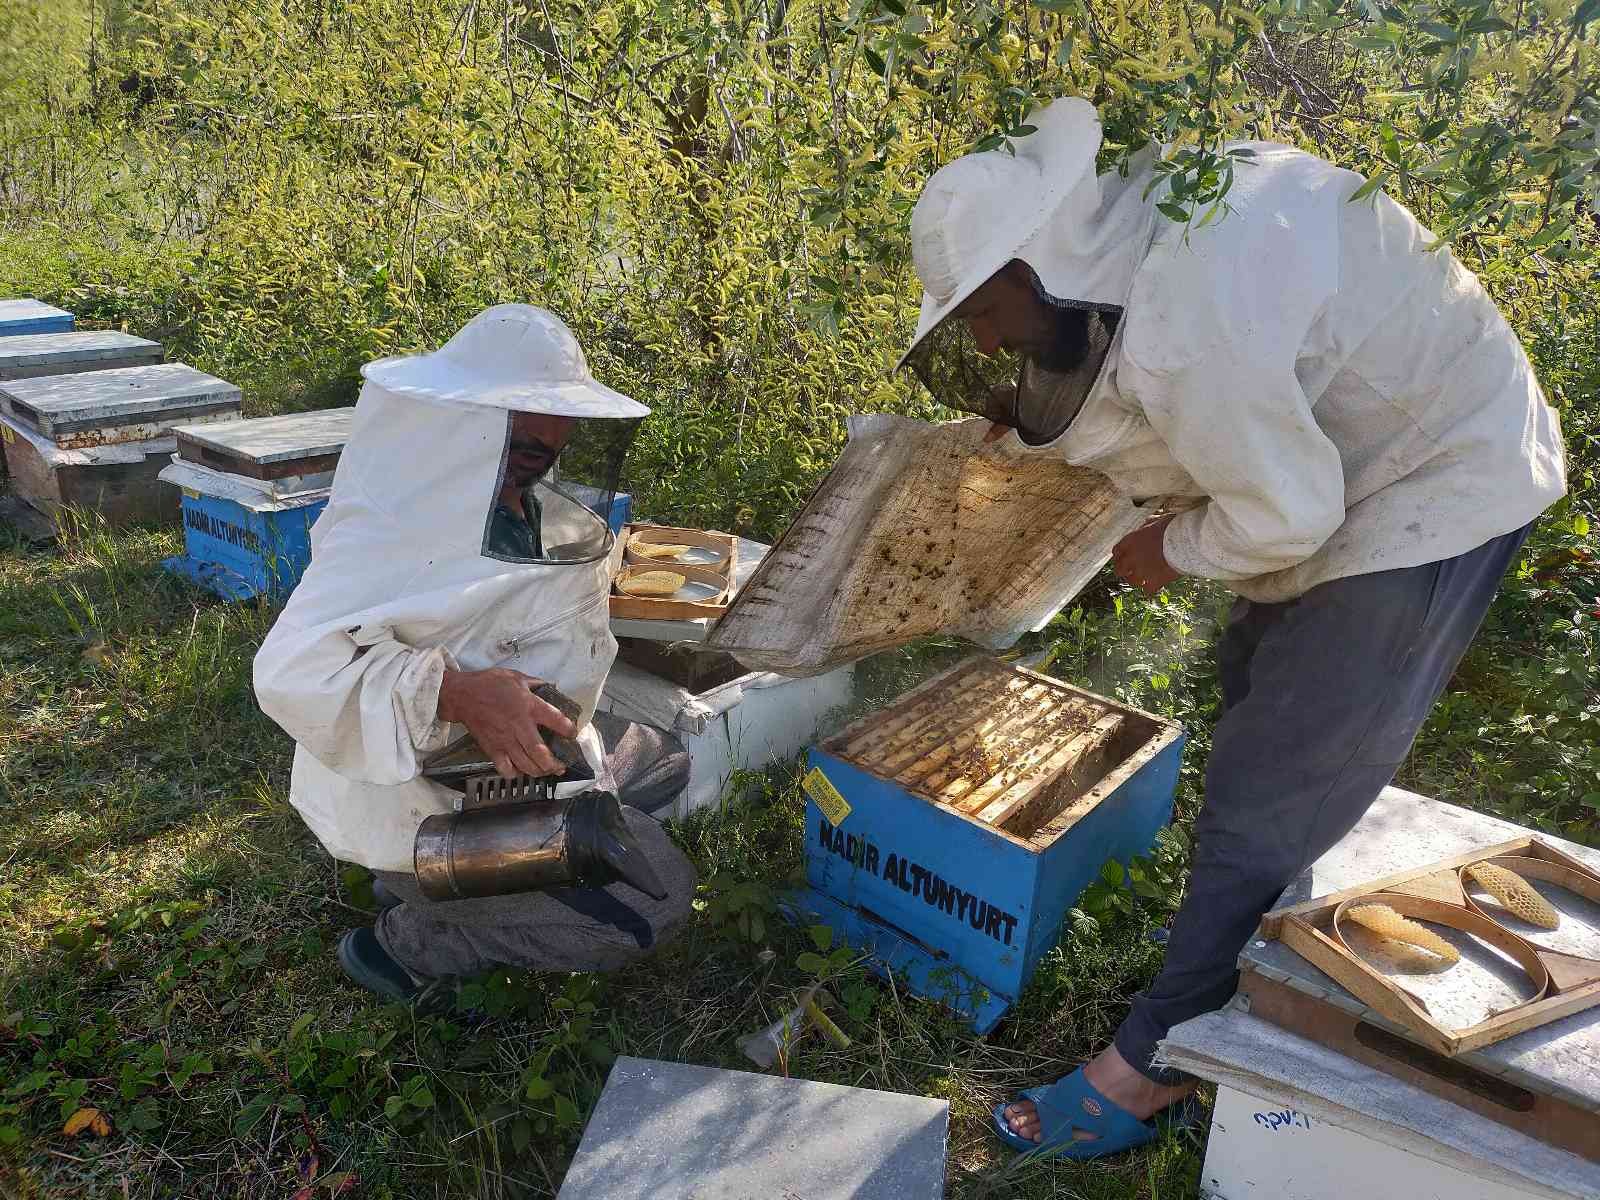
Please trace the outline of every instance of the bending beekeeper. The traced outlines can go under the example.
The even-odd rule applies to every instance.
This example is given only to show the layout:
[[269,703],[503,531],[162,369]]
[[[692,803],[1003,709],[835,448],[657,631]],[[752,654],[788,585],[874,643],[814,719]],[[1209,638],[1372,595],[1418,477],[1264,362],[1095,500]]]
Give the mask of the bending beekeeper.
[[1015,151],[973,154],[948,164],[931,178],[912,216],[912,253],[925,292],[916,340],[905,359],[942,403],[993,419],[991,434],[1105,473],[1128,497],[1169,510],[1122,540],[1112,558],[1120,577],[1152,594],[1184,574],[1219,581],[1239,596],[1219,648],[1224,714],[1215,728],[1188,894],[1172,925],[1164,969],[1104,1050],[1074,1074],[995,1109],[996,1130],[1016,1148],[1087,1159],[1155,1138],[1158,1114],[1186,1098],[1194,1083],[1155,1062],[1156,1046],[1172,1025],[1223,1005],[1236,988],[1235,958],[1286,884],[1349,831],[1392,778],[1478,627],[1536,517],[1565,491],[1561,431],[1517,339],[1476,278],[1390,197],[1349,203],[1362,178],[1285,145],[1249,143],[1222,220],[1190,231],[1159,215],[1153,149],[1136,158],[1126,176],[1094,173],[1102,131],[1092,106],[1067,98],[1036,112]]
[[[694,869],[645,810],[661,806],[688,782],[687,753],[667,734],[594,713],[617,646],[608,627],[610,528],[555,477],[573,467],[608,513],[624,456],[646,407],[594,380],[574,334],[552,313],[510,303],[480,312],[437,352],[370,363],[328,506],[312,530],[313,561],[254,660],[259,705],[297,741],[290,800],[330,855],[375,871],[380,910],[375,926],[346,933],[338,948],[339,963],[353,980],[383,995],[405,999],[433,980],[504,966],[570,971],[607,970],[645,955],[671,935],[691,911]],[[424,817],[453,811],[456,794],[420,775],[424,760],[466,729],[504,775],[555,776],[564,769],[544,742],[548,732],[576,737],[599,781],[623,800],[625,820],[669,894],[658,902],[623,884],[434,903],[422,898],[412,873],[414,837]],[[576,723],[532,694],[537,682],[552,683],[582,708]],[[557,796],[596,785],[558,784]]]

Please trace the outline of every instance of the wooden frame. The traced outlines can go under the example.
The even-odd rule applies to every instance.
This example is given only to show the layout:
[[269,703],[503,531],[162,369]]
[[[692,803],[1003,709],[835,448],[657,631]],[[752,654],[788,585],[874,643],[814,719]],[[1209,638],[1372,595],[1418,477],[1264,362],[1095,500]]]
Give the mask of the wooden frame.
[[822,749],[878,778],[890,780],[907,791],[1009,835],[1026,840],[1036,831],[1028,823],[1052,818],[1051,801],[1059,799],[1063,787],[1078,791],[1116,765],[1117,754],[1131,739],[1141,746],[1162,731],[1151,718],[1041,674],[1013,667],[979,655],[935,676],[887,707],[858,720],[825,742]]
[[1465,1060],[1440,1054],[1355,1013],[1346,1011],[1255,971],[1242,971],[1238,991],[1250,1014],[1305,1037],[1351,1059],[1554,1147],[1600,1162],[1600,1117],[1565,1098],[1537,1091],[1516,1080],[1478,1068]]
[[687,620],[718,617],[728,610],[737,561],[737,539],[731,535],[719,532],[635,523],[624,526],[615,541],[610,564],[612,581],[637,566],[643,568],[644,563],[628,562],[626,549],[634,534],[649,531],[653,540],[662,541],[672,540],[725,553],[724,559],[713,567],[652,560],[654,570],[673,570],[697,578],[714,574],[725,587],[720,595],[703,601],[687,601],[622,595],[613,588],[609,601],[610,617],[646,620]]
[[[1450,1056],[1477,1049],[1600,1004],[1600,960],[1548,950],[1500,924],[1492,912],[1473,899],[1462,878],[1466,867],[1491,861],[1525,876],[1551,881],[1589,900],[1600,902],[1600,875],[1537,837],[1529,836],[1487,847],[1266,914],[1261,923],[1261,937],[1282,941],[1388,1020],[1416,1036],[1433,1051]],[[1418,999],[1370,966],[1344,943],[1339,920],[1352,902],[1361,900],[1387,904],[1401,913],[1452,926],[1490,944],[1519,963],[1536,985],[1533,998],[1468,1027],[1452,1028],[1436,1023]]]

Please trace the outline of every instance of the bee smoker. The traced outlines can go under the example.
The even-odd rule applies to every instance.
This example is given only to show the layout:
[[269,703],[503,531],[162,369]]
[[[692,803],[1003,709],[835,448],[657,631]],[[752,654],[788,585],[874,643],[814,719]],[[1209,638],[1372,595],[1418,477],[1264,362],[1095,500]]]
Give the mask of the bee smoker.
[[[554,779],[523,776],[504,780],[469,734],[446,747],[424,764],[423,776],[462,792],[454,813],[430,815],[420,824],[414,843],[414,871],[423,896],[438,901],[522,893],[560,887],[600,887],[620,880],[657,900],[666,898],[666,890],[626,824],[616,795],[596,788],[564,800],[553,795],[556,781],[591,780],[595,777],[576,741],[551,734],[546,743],[566,768],[565,775]],[[579,707],[549,684],[541,684],[534,693],[574,720],[579,716]]]

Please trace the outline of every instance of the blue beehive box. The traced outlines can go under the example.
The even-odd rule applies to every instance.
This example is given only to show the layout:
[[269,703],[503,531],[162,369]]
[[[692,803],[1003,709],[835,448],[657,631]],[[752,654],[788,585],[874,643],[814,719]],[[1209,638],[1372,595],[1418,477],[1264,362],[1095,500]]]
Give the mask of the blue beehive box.
[[563,482],[561,486],[580,502],[607,521],[608,526],[614,535],[620,535],[624,526],[630,522],[632,510],[631,493],[617,492],[612,496],[609,511],[605,511],[605,496],[599,489],[583,484]]
[[809,751],[805,835],[807,887],[796,902],[800,919],[830,925],[844,940],[871,953],[875,967],[902,975],[914,990],[968,1016],[986,1034],[1017,999],[1045,953],[1056,943],[1066,912],[1107,861],[1145,853],[1170,819],[1184,734],[1180,726],[1044,676],[979,657],[960,664]]
[[310,561],[310,529],[327,504],[327,492],[288,504],[267,499],[233,498],[205,493],[192,486],[183,486],[181,504],[186,554],[164,560],[163,567],[229,600],[243,600],[263,595],[282,600],[293,590]]
[[166,568],[231,601],[263,595],[282,600],[294,589],[310,560],[310,528],[327,504],[337,463],[352,426],[354,409],[340,408],[174,428],[179,453],[160,478],[181,488],[181,513],[185,536],[185,553],[165,561]]
[[0,299],[0,337],[15,335],[60,333],[73,331],[75,325],[73,314],[31,298]]

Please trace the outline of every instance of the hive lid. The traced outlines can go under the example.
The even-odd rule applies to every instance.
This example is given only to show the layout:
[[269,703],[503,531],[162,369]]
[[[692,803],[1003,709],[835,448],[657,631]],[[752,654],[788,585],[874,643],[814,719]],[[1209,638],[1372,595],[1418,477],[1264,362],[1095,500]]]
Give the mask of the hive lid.
[[121,366],[160,362],[164,351],[159,343],[118,331],[77,331],[21,334],[0,339],[0,380],[12,376],[13,371],[35,376],[47,374],[51,367],[74,369],[100,361],[109,361]]
[[31,298],[16,298],[12,299],[0,299],[0,336],[70,330],[74,320],[73,315],[66,311]]
[[139,439],[165,432],[185,418],[238,410],[242,395],[236,386],[185,364],[165,363],[75,374],[43,376],[0,383],[0,399],[7,413],[62,445]]
[[1048,622],[1107,562],[1113,544],[1148,516],[1118,494],[1104,475],[1068,464],[1055,454],[1024,451],[1014,438],[984,443],[989,422],[977,419],[939,425],[882,415],[852,419],[850,443],[803,509],[711,632],[707,645],[733,654],[749,667],[796,676],[812,675],[931,634],[956,634],[996,650]]
[[257,478],[309,475],[333,470],[352,429],[355,409],[345,407],[308,412],[175,427],[180,458],[216,469]]

